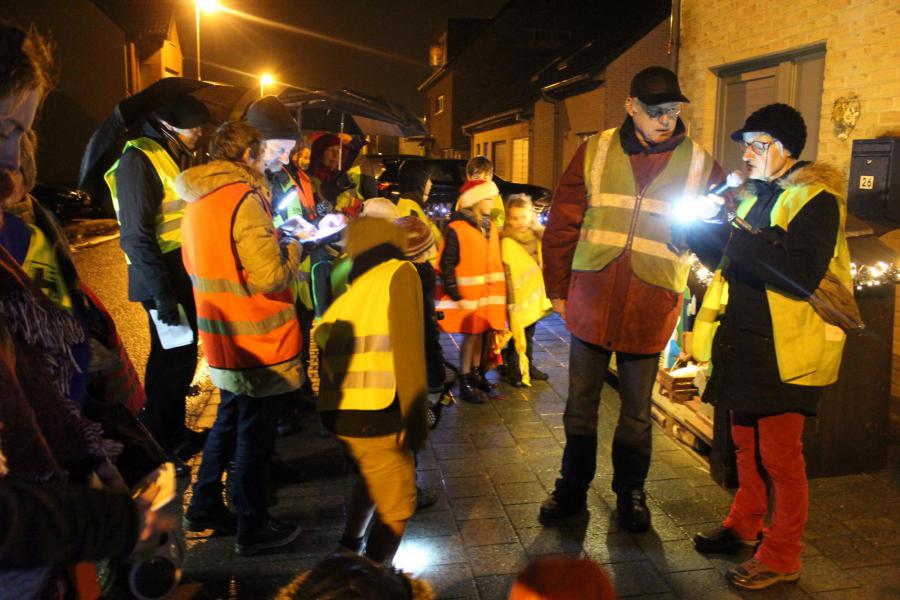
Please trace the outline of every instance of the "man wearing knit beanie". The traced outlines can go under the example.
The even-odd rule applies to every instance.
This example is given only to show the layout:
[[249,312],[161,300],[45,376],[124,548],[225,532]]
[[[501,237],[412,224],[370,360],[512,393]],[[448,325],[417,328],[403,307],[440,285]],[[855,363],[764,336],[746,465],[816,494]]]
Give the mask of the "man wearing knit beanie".
[[263,159],[263,167],[270,173],[276,172],[289,163],[290,154],[296,144],[299,133],[297,123],[285,105],[276,96],[267,96],[256,101],[248,107],[246,114],[246,120],[263,134],[264,144]]
[[414,453],[423,447],[427,434],[427,390],[425,364],[422,293],[418,275],[410,262],[405,259],[406,231],[389,221],[365,216],[352,220],[347,229],[347,249],[353,261],[348,290],[335,300],[323,316],[315,335],[320,348],[320,389],[317,407],[325,427],[333,432],[357,465],[360,473],[348,510],[347,522],[340,544],[357,553],[364,544],[363,538],[370,522],[374,518],[365,551],[367,557],[379,563],[392,558],[400,542],[408,520],[416,510],[416,483]]
[[739,487],[726,517],[717,527],[693,536],[697,551],[717,554],[755,545],[754,556],[725,573],[731,584],[748,589],[762,589],[780,582],[794,582],[800,577],[803,528],[807,518],[808,494],[802,439],[806,416],[815,416],[823,387],[837,381],[846,336],[843,329],[824,319],[812,303],[821,291],[853,303],[850,257],[844,230],[846,180],[834,167],[798,160],[806,142],[806,127],[799,112],[786,104],[772,104],[755,111],[731,137],[740,144],[750,177],[742,192],[736,213],[744,222],[740,228],[727,223],[694,223],[686,236],[692,250],[717,268],[693,327],[692,352],[695,358],[715,365],[703,397],[729,423],[736,456]]

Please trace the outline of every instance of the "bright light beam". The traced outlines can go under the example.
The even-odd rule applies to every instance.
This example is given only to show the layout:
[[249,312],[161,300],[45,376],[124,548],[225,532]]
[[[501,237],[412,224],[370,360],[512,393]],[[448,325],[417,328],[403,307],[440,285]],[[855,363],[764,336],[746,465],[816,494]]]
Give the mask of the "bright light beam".
[[265,26],[286,31],[354,49],[358,51],[376,55],[393,60],[419,66],[427,65],[424,61],[418,61],[379,49],[348,41],[344,39],[323,34],[316,31],[263,18],[220,5],[219,9],[228,14]]

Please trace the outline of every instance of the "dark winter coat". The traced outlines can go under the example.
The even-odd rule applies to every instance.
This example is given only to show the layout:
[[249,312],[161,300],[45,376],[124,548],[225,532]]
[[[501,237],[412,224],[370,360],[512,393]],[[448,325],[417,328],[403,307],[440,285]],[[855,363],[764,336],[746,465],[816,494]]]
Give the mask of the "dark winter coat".
[[712,356],[713,372],[704,396],[704,400],[739,413],[757,416],[769,416],[790,411],[815,416],[822,387],[781,383],[775,351],[772,320],[765,289],[766,285],[804,298],[817,288],[827,269],[834,251],[840,220],[837,198],[827,192],[822,192],[810,200],[790,223],[789,233],[769,226],[771,212],[777,198],[785,188],[835,176],[832,170],[820,165],[803,162],[796,165],[777,181],[769,183],[751,179],[757,200],[744,220],[762,231],[756,235],[727,226],[704,225],[693,228],[687,237],[691,248],[713,269],[724,253],[730,261],[724,274],[729,286],[729,300],[713,343]]
[[[183,266],[180,249],[163,254],[157,241],[156,230],[156,219],[164,194],[163,186],[154,168],[145,154],[136,148],[131,148],[122,155],[116,174],[116,181],[119,203],[120,245],[131,261],[128,267],[128,290],[129,300],[137,302],[156,301],[164,297],[173,298],[180,303],[193,305],[191,283]],[[158,143],[167,150],[177,165],[183,169],[190,166],[191,156],[183,145],[166,138],[150,125],[146,125],[142,134]]]
[[434,393],[440,391],[444,382],[445,376],[444,358],[440,341],[440,332],[435,307],[436,277],[435,271],[430,262],[414,263],[422,285],[423,297],[423,306],[425,318],[425,349],[426,367],[429,392]]

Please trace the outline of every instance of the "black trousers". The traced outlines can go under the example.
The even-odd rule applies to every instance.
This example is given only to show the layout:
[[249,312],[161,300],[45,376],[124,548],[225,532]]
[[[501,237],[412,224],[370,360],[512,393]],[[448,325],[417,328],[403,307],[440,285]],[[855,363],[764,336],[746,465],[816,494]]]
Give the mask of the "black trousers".
[[234,478],[229,484],[238,517],[239,534],[250,533],[265,525],[269,518],[267,496],[269,481],[269,468],[275,445],[277,413],[280,405],[290,400],[290,395],[284,395],[258,398],[234,394],[226,390],[221,390],[221,400],[216,418],[205,444],[203,457],[193,489],[192,508],[209,511],[223,506],[223,488],[222,477],[232,459],[235,467],[229,476]]
[[[196,370],[198,359],[197,332],[197,315],[192,295],[189,300],[181,296],[178,301],[184,308],[189,322],[194,332],[194,343],[179,348],[163,349],[152,320],[148,315],[151,342],[151,346],[145,373],[145,392],[147,400],[141,415],[141,420],[163,449],[168,453],[174,451],[185,439],[185,401]],[[150,301],[142,303],[145,309],[155,308],[155,303]]]
[[[600,395],[613,352],[572,336],[570,345],[569,390],[563,419],[567,440],[562,464],[560,485],[573,494],[584,494],[595,474],[598,418]],[[651,450],[651,422],[650,418],[651,394],[659,363],[659,354],[640,355],[617,352],[616,356],[621,408],[612,446],[612,460],[614,473],[612,487],[618,495],[634,489],[642,489],[650,466]]]

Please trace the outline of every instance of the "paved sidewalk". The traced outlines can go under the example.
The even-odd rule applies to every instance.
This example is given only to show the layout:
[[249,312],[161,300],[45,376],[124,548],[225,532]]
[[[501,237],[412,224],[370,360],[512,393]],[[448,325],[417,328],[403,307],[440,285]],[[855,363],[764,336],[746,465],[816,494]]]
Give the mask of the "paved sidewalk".
[[[602,394],[598,475],[589,495],[590,516],[557,528],[543,528],[537,521],[538,508],[558,474],[564,436],[561,421],[567,384],[568,337],[559,318],[550,317],[538,326],[536,365],[551,374],[550,383],[538,382],[526,391],[502,386],[507,398],[479,406],[464,404],[448,409],[419,459],[419,483],[439,489],[439,503],[415,515],[396,558],[399,565],[431,581],[440,598],[504,599],[512,578],[529,558],[546,554],[586,555],[603,564],[622,597],[663,599],[798,598],[883,599],[900,597],[900,456],[894,452],[888,469],[879,473],[813,480],[802,577],[798,584],[782,584],[764,592],[738,593],[724,582],[723,572],[742,557],[705,557],[695,552],[689,539],[695,531],[717,524],[730,504],[730,494],[713,483],[703,464],[654,425],[654,452],[647,488],[654,529],[646,534],[627,534],[613,519],[609,449],[618,411],[618,395],[608,386]],[[282,478],[273,515],[302,520],[304,528],[297,542],[279,552],[241,559],[232,553],[233,537],[211,538],[188,533],[186,576],[204,584],[203,598],[266,598],[337,545],[344,519],[344,503],[353,481],[335,442],[321,435],[313,412],[305,414],[302,432],[279,440],[278,453],[291,469]],[[456,355],[454,340],[444,336],[448,357]],[[214,400],[201,418],[201,423],[214,415]]]

